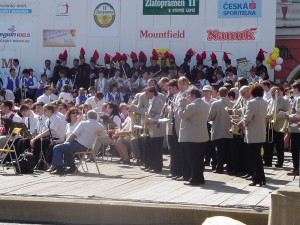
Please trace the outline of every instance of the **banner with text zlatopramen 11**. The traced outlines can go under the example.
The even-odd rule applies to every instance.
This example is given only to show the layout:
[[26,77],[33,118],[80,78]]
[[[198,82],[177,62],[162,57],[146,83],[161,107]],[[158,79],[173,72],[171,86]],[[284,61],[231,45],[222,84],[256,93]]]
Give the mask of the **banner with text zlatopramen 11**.
[[199,0],[143,0],[143,15],[199,15]]

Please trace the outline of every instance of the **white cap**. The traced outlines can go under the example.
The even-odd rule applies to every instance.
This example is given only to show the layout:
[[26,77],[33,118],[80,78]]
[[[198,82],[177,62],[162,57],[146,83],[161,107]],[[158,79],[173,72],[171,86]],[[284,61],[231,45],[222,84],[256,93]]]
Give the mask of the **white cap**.
[[209,85],[205,85],[202,90],[203,91],[212,91],[212,87]]

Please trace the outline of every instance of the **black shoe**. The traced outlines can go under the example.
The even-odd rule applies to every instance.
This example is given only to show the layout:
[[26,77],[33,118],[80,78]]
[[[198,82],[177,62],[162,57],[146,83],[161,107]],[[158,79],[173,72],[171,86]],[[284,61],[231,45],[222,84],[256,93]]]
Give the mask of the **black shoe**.
[[174,177],[171,173],[166,176],[168,178],[173,178]]
[[75,166],[71,166],[69,169],[65,170],[65,173],[70,174],[75,174],[73,173],[77,172],[78,168]]
[[191,186],[198,186],[206,184],[205,183],[205,181],[201,182],[197,183],[199,182],[188,182],[184,183],[184,185]]
[[152,169],[148,172],[153,173],[157,173],[157,174],[161,173],[161,170],[158,170]]
[[252,176],[250,174],[246,174],[246,175],[240,177],[243,178],[248,178]]
[[60,175],[64,175],[65,173],[65,171],[63,167],[59,167],[53,172],[51,172],[51,174]]
[[141,168],[139,169],[144,170],[149,168],[149,166],[143,165],[139,167]]
[[211,172],[221,174],[225,173],[223,171],[215,170]]
[[185,180],[183,176],[179,177],[178,178],[177,176],[176,181],[184,181]]
[[149,167],[148,167],[144,169],[144,171],[149,172],[153,169]]
[[262,187],[263,183],[264,183],[265,186],[265,182],[264,182],[253,182],[248,185],[250,186],[255,186],[259,185],[259,187]]
[[247,178],[245,179],[247,180],[252,180],[252,176],[251,176]]
[[284,166],[281,164],[276,163],[275,166],[277,168],[282,168]]
[[174,176],[173,175],[172,180],[177,180],[177,178],[181,177],[179,176]]
[[272,167],[272,163],[264,163],[263,166],[268,167]]

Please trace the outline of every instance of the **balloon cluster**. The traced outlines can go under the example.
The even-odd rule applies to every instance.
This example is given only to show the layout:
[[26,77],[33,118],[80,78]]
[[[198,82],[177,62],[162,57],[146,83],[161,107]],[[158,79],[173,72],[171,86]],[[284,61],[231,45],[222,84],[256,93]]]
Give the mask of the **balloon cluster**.
[[279,52],[280,52],[279,48],[274,48],[272,52],[272,54],[271,52],[268,58],[266,58],[265,62],[270,65],[269,67],[270,69],[274,69],[276,71],[281,71],[282,69],[281,63],[282,65],[283,61],[284,60],[280,57],[279,56]]

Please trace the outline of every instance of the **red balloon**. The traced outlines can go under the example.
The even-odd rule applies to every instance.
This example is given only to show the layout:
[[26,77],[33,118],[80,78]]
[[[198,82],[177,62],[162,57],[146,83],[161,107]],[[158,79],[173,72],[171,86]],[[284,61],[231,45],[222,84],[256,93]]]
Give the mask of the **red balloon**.
[[271,67],[275,67],[277,65],[276,62],[277,61],[272,60],[274,61],[271,61],[270,65]]

